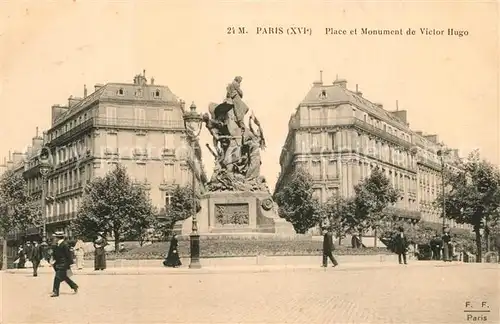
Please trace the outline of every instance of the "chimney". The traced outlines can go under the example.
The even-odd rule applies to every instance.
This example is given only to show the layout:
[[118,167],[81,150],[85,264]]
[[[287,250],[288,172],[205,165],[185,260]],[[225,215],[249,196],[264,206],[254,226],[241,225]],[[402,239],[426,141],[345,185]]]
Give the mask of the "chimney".
[[396,99],[396,111],[399,111],[398,99],[397,101]]
[[24,156],[23,153],[16,151],[12,154],[12,160],[15,166],[16,165],[20,163],[24,160]]
[[96,83],[94,87],[95,91],[97,91],[105,85],[99,83],[97,85]]
[[77,97],[70,96],[68,99],[68,107],[72,107],[81,101],[81,98],[77,98]]
[[55,121],[60,115],[68,110],[68,107],[63,107],[59,105],[53,105],[52,108],[52,123],[56,122]]
[[36,136],[32,138],[32,145],[31,145],[33,154],[34,152],[36,155],[41,148],[42,148],[43,144],[43,138],[39,135],[38,126],[36,129]]
[[86,98],[87,96],[87,88],[85,83],[84,86],[84,92],[83,97]]
[[323,82],[323,72],[324,71],[320,70],[320,79],[319,79],[322,84]]
[[402,111],[397,110],[390,113],[396,117],[400,120],[406,124],[407,122],[407,111],[405,110],[400,110]]
[[430,135],[424,135],[424,139],[425,138],[431,142],[437,144],[438,144],[438,136],[434,134]]
[[146,78],[146,71],[147,70],[143,69],[143,77]]
[[333,85],[339,86],[343,88],[346,88],[347,84],[347,80],[343,79],[338,79],[333,82]]
[[33,154],[33,149],[31,145],[30,144],[27,148],[26,153],[26,155],[29,159]]
[[383,104],[379,103],[374,103],[375,106],[380,109],[383,109]]
[[151,77],[151,85],[152,85],[156,84],[154,83],[155,81],[154,77]]
[[358,86],[358,84],[356,84],[356,89],[355,94],[359,96],[360,97],[364,96],[363,95],[363,93],[359,91]]

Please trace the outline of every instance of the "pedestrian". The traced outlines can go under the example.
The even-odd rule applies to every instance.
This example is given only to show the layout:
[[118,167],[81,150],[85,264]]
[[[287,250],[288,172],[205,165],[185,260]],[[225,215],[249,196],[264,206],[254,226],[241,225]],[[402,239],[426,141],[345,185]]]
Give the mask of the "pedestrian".
[[18,248],[18,252],[17,255],[18,259],[18,263],[17,268],[22,269],[26,268],[25,267],[26,259],[26,255],[24,249],[22,245],[21,244]]
[[74,249],[76,261],[76,266],[78,270],[79,270],[83,269],[84,265],[84,241],[79,238],[76,242]]
[[441,259],[442,239],[437,233],[433,239],[432,239],[430,243],[432,251],[432,259],[435,260],[439,260]]
[[167,267],[174,267],[174,268],[178,267],[182,265],[178,252],[178,242],[177,235],[173,232],[172,237],[170,243],[169,252],[168,250],[167,258],[164,260],[163,265]]
[[106,239],[104,236],[104,231],[103,233],[102,231],[98,233],[98,237],[97,238],[94,242],[95,253],[94,264],[94,268],[97,272],[97,270],[102,270],[106,269],[106,260],[105,247],[108,244]]
[[42,252],[42,255],[43,257],[40,264],[42,266],[48,266],[51,258],[51,250],[47,241],[46,237],[43,237],[42,239],[42,243],[40,244]]
[[444,233],[442,237],[443,247],[443,261],[446,262],[451,262],[451,256],[450,258],[451,250],[451,237],[449,232],[449,228],[445,228],[444,231]]
[[33,276],[37,278],[37,271],[40,264],[41,260],[43,260],[43,251],[41,246],[38,241],[35,240],[31,249],[31,252],[30,259],[32,263],[33,269]]
[[55,273],[53,285],[53,289],[51,297],[58,297],[61,282],[65,281],[76,294],[79,288],[77,284],[69,278],[68,271],[73,263],[70,248],[67,242],[66,243],[64,232],[60,231],[56,231],[53,236],[54,236],[55,243],[52,250],[52,256],[53,266]]
[[409,244],[406,235],[405,236],[403,227],[399,227],[398,229],[399,233],[395,235],[394,242],[395,251],[398,255],[398,258],[399,264],[407,264],[407,255],[406,257],[407,249]]
[[29,261],[31,261],[31,253],[32,245],[30,241],[27,241],[25,246],[24,248],[26,256],[26,259]]
[[334,248],[335,249],[333,241],[333,234],[330,228],[326,229],[325,227],[323,230],[323,252],[322,267],[327,267],[328,259],[328,257],[331,261],[334,267],[338,266],[338,262],[333,255]]

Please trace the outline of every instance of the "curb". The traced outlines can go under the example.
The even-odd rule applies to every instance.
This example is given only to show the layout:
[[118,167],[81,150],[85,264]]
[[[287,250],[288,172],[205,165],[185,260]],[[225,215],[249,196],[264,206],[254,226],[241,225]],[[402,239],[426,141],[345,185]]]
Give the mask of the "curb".
[[[237,273],[256,273],[279,272],[324,272],[328,271],[333,272],[369,270],[386,268],[389,269],[398,269],[402,267],[431,267],[435,268],[442,267],[459,266],[463,263],[436,264],[423,262],[421,263],[411,263],[406,266],[395,264],[379,263],[381,264],[340,264],[339,267],[334,268],[330,266],[327,269],[320,266],[304,265],[300,266],[295,265],[265,266],[250,266],[240,267],[236,266],[218,267],[206,267],[198,269],[189,269],[187,266],[179,268],[152,267],[136,268],[111,268],[101,271],[95,271],[91,269],[77,270],[73,270],[74,276],[97,276],[120,275],[187,275]],[[12,269],[3,271],[8,274],[23,275],[32,275],[31,269]],[[52,269],[48,268],[40,268],[39,275],[49,274],[53,273]]]

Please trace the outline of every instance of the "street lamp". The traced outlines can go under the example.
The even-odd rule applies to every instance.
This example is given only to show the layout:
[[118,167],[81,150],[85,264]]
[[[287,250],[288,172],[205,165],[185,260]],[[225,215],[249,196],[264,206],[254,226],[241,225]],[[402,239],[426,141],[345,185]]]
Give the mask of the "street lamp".
[[46,190],[47,176],[52,168],[50,161],[50,149],[47,147],[43,147],[41,150],[38,158],[39,162],[39,171],[42,177],[42,197],[41,201],[42,217],[43,231],[42,238],[46,238],[46,217],[47,219],[46,210]]
[[445,152],[443,150],[439,150],[438,149],[437,154],[439,156],[441,164],[441,177],[442,197],[442,216],[443,218],[442,229],[444,235],[446,223],[446,205],[445,184],[445,169],[444,156]]
[[[196,269],[201,268],[200,257],[200,243],[198,231],[196,207],[196,187],[195,189],[196,182],[195,165],[194,161],[196,157],[195,154],[195,147],[197,139],[201,131],[202,121],[202,116],[196,110],[196,106],[193,101],[190,107],[190,111],[186,111],[183,116],[185,128],[186,128],[188,138],[190,142],[190,159],[189,164],[191,165],[192,175],[192,231],[190,235],[190,254],[191,259],[189,268]],[[182,101],[180,105],[184,105]]]

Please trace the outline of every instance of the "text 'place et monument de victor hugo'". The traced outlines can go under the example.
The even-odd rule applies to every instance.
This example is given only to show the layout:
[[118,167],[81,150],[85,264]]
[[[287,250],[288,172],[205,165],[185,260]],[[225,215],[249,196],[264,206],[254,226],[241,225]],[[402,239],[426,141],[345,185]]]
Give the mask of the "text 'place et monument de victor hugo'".
[[[201,196],[201,207],[196,216],[198,233],[202,234],[207,233],[229,234],[240,233],[270,233],[286,235],[294,235],[295,231],[292,224],[279,217],[276,204],[273,200],[265,179],[260,173],[261,165],[261,150],[265,148],[264,132],[257,117],[249,113],[250,109],[243,100],[243,92],[241,88],[242,78],[238,76],[226,87],[226,97],[221,104],[211,103],[208,108],[208,113],[203,114],[203,122],[213,138],[213,146],[207,145],[215,160],[215,164],[212,176],[203,186],[205,191]],[[174,230],[180,234],[189,234],[192,230],[192,217],[176,223]],[[192,129],[187,125],[188,136],[195,137],[196,130]],[[201,150],[195,144],[194,150]],[[246,124],[245,117],[250,114]]]

